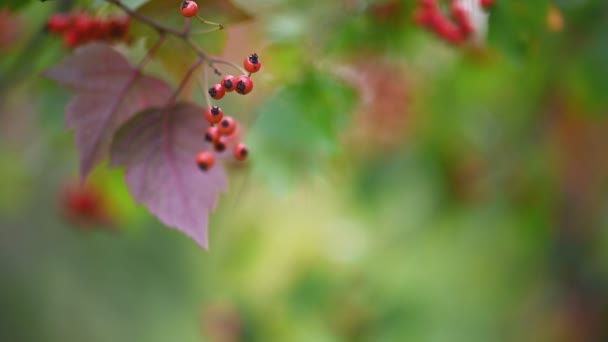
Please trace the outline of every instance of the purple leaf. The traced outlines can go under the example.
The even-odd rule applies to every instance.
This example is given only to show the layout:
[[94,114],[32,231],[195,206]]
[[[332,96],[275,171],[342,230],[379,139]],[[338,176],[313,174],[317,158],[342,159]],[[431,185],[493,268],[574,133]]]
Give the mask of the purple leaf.
[[208,213],[215,208],[218,195],[226,189],[226,181],[224,172],[218,165],[203,173],[195,163],[195,154],[208,146],[203,137],[207,124],[202,116],[203,108],[192,104],[183,103],[167,109],[150,109],[139,114],[121,128],[116,135],[111,147],[111,166],[126,166],[126,182],[132,196],[138,204],[144,204],[150,212],[166,225],[182,231],[206,249],[208,245],[207,234]]
[[67,105],[65,111],[65,127],[75,129],[75,139],[80,159],[80,175],[83,180],[96,164],[103,160],[109,151],[112,139],[118,128],[136,114],[147,108],[161,106],[167,102],[172,93],[171,88],[164,82],[156,78],[141,75],[137,69],[131,66],[124,57],[107,45],[98,43],[92,43],[76,50],[74,54],[68,57],[61,63],[47,70],[43,75],[75,91],[76,95]]

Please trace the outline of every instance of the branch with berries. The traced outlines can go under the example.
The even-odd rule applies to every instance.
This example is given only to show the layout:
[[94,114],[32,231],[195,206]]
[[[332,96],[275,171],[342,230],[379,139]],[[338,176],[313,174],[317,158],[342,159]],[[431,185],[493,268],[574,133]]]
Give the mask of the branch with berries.
[[[202,246],[207,248],[207,228],[208,214],[215,206],[218,195],[226,189],[225,172],[216,166],[226,150],[231,150],[232,159],[243,161],[248,158],[249,150],[240,140],[241,133],[236,120],[212,102],[223,99],[230,91],[245,96],[253,90],[251,75],[261,69],[262,63],[255,52],[244,58],[242,65],[211,56],[195,42],[192,36],[224,29],[224,25],[200,17],[198,4],[191,0],[183,0],[177,7],[184,19],[183,29],[171,27],[131,9],[119,0],[105,0],[123,10],[125,16],[110,18],[97,18],[81,12],[69,14],[55,14],[46,22],[49,33],[63,36],[64,46],[75,51],[64,62],[46,71],[44,75],[75,91],[76,95],[66,107],[65,116],[66,125],[74,130],[76,143],[79,154],[81,181],[85,180],[92,169],[109,155],[110,165],[126,168],[125,179],[130,192],[136,202],[142,204],[164,223],[185,233]],[[164,80],[144,74],[144,68],[166,41],[166,36],[175,36],[193,51],[196,57],[174,91]],[[114,42],[128,39],[128,30],[131,19],[155,29],[157,37],[140,62],[133,66],[119,53],[110,46]],[[192,80],[198,81],[204,89],[204,108],[183,97],[182,92]],[[193,30],[193,19],[212,28],[198,31]],[[219,65],[234,68],[238,76],[223,73]],[[208,87],[209,71],[222,79]]]

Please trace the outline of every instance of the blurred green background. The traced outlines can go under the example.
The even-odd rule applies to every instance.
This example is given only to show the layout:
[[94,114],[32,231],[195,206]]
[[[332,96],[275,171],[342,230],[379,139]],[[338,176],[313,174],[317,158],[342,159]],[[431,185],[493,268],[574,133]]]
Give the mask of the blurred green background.
[[[71,94],[38,75],[68,54],[57,37],[44,33],[45,20],[54,12],[81,9],[104,16],[116,10],[102,2],[0,0],[0,341],[608,341],[608,2],[602,0],[498,0],[490,10],[488,38],[483,46],[452,47],[412,23],[415,1],[315,0],[199,1],[205,18],[228,23],[226,32],[205,36],[201,43],[210,51],[237,62],[254,50],[264,62],[253,95],[221,103],[249,126],[244,133],[253,155],[245,166],[227,165],[231,184],[210,221],[210,250],[206,252],[178,231],[166,228],[130,200],[121,171],[98,167],[89,181],[101,191],[111,223],[82,227],[61,214],[61,192],[77,178],[77,159],[71,133],[63,129],[63,109]],[[175,84],[186,61],[167,50],[148,70]],[[176,14],[154,10],[177,0],[130,0],[125,3],[157,19],[170,21]],[[144,52],[148,33],[134,21],[132,43],[116,47],[134,60]]]

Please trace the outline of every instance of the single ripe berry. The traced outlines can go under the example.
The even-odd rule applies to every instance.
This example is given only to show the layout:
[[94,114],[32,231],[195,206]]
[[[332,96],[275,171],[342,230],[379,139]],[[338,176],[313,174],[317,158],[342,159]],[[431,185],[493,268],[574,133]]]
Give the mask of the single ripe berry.
[[206,129],[205,134],[205,140],[208,142],[214,143],[215,142],[220,138],[220,135],[219,130],[217,126],[210,126]]
[[183,0],[180,6],[180,10],[182,15],[187,18],[192,17],[196,15],[198,11],[198,6],[196,2],[189,0]]
[[494,4],[494,0],[480,0],[480,5],[485,8],[487,8],[493,5]]
[[202,151],[197,154],[195,159],[197,164],[201,170],[206,171],[210,169],[214,164],[215,162],[215,158],[213,154],[211,152],[207,151]]
[[71,18],[66,14],[54,14],[48,19],[47,24],[47,28],[50,32],[57,33],[62,33],[66,31],[70,27],[71,23]]
[[79,35],[79,36],[84,37],[89,33],[91,19],[84,13],[79,13],[74,15],[72,25],[72,29],[76,31]]
[[113,38],[121,38],[125,36],[128,30],[128,29],[130,22],[130,17],[126,16],[121,17],[112,19],[110,25],[110,36]]
[[210,106],[205,112],[205,117],[207,121],[211,124],[216,124],[220,122],[222,120],[223,116],[223,112],[221,108],[217,106]]
[[236,77],[235,77],[232,75],[227,75],[223,77],[220,83],[224,88],[226,91],[231,92],[235,90],[237,81]]
[[80,38],[80,37],[77,31],[72,29],[68,29],[70,30],[65,31],[63,35],[63,42],[66,48],[73,48],[77,46],[77,45],[81,43]]
[[245,58],[244,62],[243,63],[245,70],[249,72],[250,73],[254,73],[260,70],[261,66],[258,56],[256,53],[254,53]]
[[249,77],[245,75],[238,77],[236,85],[236,89],[237,93],[244,95],[248,94],[253,88],[253,83]]
[[233,155],[237,160],[242,161],[246,159],[248,155],[248,149],[246,145],[242,143],[238,143],[240,144],[235,145],[233,149]]
[[217,100],[218,100],[224,97],[225,93],[225,89],[220,84],[216,84],[212,86],[214,87],[209,88],[208,92],[211,97]]
[[213,146],[216,152],[222,152],[226,150],[227,144],[226,138],[222,136],[223,137],[219,137],[219,139],[214,142]]
[[231,134],[235,131],[236,127],[236,123],[234,119],[228,116],[225,116],[217,126],[219,131],[220,135],[227,136]]

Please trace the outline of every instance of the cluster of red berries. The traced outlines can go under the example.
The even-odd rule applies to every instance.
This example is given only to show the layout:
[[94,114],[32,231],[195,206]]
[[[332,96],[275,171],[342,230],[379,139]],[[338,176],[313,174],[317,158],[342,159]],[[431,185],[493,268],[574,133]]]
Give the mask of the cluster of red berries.
[[[233,155],[236,160],[242,161],[246,159],[248,155],[248,150],[245,144],[237,142],[238,135],[236,122],[231,116],[225,116],[222,109],[217,106],[211,106],[205,110],[204,117],[210,125],[205,132],[205,140],[213,145],[214,150],[218,153],[225,151],[228,145],[236,143],[233,148]],[[245,95],[249,93],[253,88],[253,83],[249,75],[260,70],[261,64],[258,55],[254,53],[246,57],[243,64],[244,69],[250,74],[237,77],[231,75],[227,75],[222,78],[220,82],[212,86],[208,91],[209,95],[214,99],[218,100],[223,98],[227,92],[235,91],[240,94]],[[215,162],[215,156],[209,151],[201,151],[196,156],[196,162],[201,169],[205,171],[211,168]]]
[[[444,15],[441,11],[437,0],[419,0],[419,6],[414,13],[414,19],[417,24],[434,32],[437,36],[450,43],[455,44],[460,44],[466,41],[474,31],[474,28],[466,10],[462,6],[458,4],[457,0],[452,0],[450,10],[453,21]],[[495,0],[480,0],[480,5],[485,8],[491,6]]]
[[49,32],[63,36],[64,45],[68,48],[73,48],[91,41],[96,41],[101,40],[108,41],[124,39],[127,34],[130,22],[130,18],[127,16],[100,19],[102,18],[91,17],[85,13],[80,12],[74,13],[61,13],[52,15],[47,22],[47,28]]

